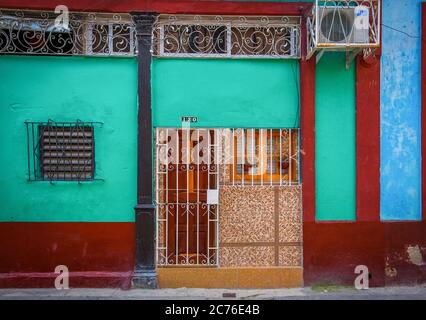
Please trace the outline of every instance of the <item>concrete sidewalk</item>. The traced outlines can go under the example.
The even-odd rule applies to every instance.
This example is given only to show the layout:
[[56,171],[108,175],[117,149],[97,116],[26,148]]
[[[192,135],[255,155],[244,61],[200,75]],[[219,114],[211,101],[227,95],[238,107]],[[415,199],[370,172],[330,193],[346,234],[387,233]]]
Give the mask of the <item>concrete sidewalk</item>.
[[75,300],[100,300],[105,299],[109,300],[113,299],[124,300],[142,300],[146,299],[157,300],[166,300],[171,299],[182,300],[186,299],[191,300],[197,299],[208,300],[214,299],[249,300],[257,299],[276,300],[326,300],[330,299],[349,300],[389,300],[393,299],[404,300],[426,300],[426,286],[409,287],[375,288],[372,289],[359,291],[353,288],[335,287],[327,287],[284,289],[250,290],[208,289],[190,289],[186,288],[174,289],[159,289],[155,290],[143,289],[134,289],[125,291],[118,289],[71,289],[67,290],[45,289],[0,289],[0,300],[12,300],[16,299],[35,300],[66,300],[70,299]]

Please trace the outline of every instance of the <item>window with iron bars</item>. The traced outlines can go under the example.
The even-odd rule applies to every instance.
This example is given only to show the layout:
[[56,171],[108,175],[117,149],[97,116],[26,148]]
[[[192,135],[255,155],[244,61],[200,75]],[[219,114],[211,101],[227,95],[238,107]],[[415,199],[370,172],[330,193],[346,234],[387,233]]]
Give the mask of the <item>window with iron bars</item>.
[[102,56],[134,56],[136,52],[135,28],[130,16],[126,14],[82,13],[70,12],[68,25],[56,25],[55,20],[58,15],[53,12],[43,11],[0,9],[0,54],[50,55],[79,55]]
[[160,15],[154,29],[153,55],[160,57],[240,58],[300,58],[300,17],[282,16],[216,16]]
[[26,122],[28,167],[28,181],[90,181],[95,180],[95,126],[98,122],[57,122],[50,121],[46,122]]
[[224,167],[223,170],[223,183],[233,185],[276,185],[283,186],[300,184],[300,170],[299,166],[300,162],[299,147],[299,129],[256,129],[228,129],[224,131],[223,158]]

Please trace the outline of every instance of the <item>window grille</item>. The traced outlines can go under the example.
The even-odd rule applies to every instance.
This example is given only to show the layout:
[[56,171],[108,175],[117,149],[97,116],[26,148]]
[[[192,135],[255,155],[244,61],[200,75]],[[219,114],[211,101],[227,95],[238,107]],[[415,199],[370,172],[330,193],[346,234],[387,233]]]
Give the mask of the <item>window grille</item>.
[[268,186],[278,185],[281,186],[300,185],[300,176],[299,133],[299,129],[226,129],[223,133],[223,162],[224,166],[223,170],[222,179],[224,184],[234,185],[251,186],[257,185]]
[[300,17],[284,16],[280,17],[264,16],[196,16],[180,15],[176,16],[160,15],[157,21],[154,33],[153,52],[155,56],[164,57],[196,57],[227,58],[300,58]]
[[56,122],[50,121],[48,122],[25,122],[27,135],[28,177],[29,181],[86,181],[95,180],[95,150],[94,127],[97,122]]
[[0,54],[52,55],[79,55],[102,56],[134,56],[136,51],[135,29],[129,14],[81,13],[70,12],[68,26],[55,26],[55,20],[59,15],[49,11],[31,11],[0,9]]

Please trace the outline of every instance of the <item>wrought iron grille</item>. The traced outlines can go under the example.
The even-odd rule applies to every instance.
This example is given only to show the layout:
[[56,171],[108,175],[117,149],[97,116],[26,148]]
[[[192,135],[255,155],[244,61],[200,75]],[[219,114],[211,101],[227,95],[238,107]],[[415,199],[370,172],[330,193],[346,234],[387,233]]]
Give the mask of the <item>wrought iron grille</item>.
[[219,210],[218,200],[219,178],[219,166],[216,161],[215,151],[218,145],[218,130],[202,129],[156,129],[156,202],[157,224],[157,264],[161,266],[180,265],[218,265],[218,232]]
[[310,58],[316,51],[326,49],[362,49],[366,50],[378,47],[380,46],[381,14],[380,12],[381,8],[380,0],[345,0],[341,1],[331,0],[315,0],[311,13],[307,19],[307,41],[308,53],[307,57]]
[[160,15],[155,26],[153,48],[154,55],[161,57],[200,57],[223,58],[300,58],[300,17],[284,16],[280,17],[264,16],[216,16]]
[[26,122],[28,167],[28,181],[80,181],[95,180],[95,152],[94,127],[97,122],[56,122],[51,121],[47,122]]
[[65,55],[115,56],[135,56],[136,46],[135,28],[132,22],[130,15],[126,14],[84,13],[69,12],[69,22],[67,27],[57,26],[54,21],[58,15],[49,11],[31,11],[0,9],[0,54]]
[[300,174],[299,129],[222,129],[222,170],[221,179],[223,184],[248,186],[260,185],[263,186],[288,186],[300,184]]

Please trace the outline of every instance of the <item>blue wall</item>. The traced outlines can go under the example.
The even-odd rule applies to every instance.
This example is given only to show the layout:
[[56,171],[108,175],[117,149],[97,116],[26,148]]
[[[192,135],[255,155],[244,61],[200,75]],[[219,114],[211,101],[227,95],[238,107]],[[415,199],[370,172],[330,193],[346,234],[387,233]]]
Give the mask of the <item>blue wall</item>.
[[[383,52],[381,64],[382,69],[381,74],[381,220],[421,220],[421,116],[421,90],[420,86],[421,46],[420,36],[421,24],[421,0],[383,0]],[[404,31],[411,36],[406,35],[388,28],[390,27]]]

